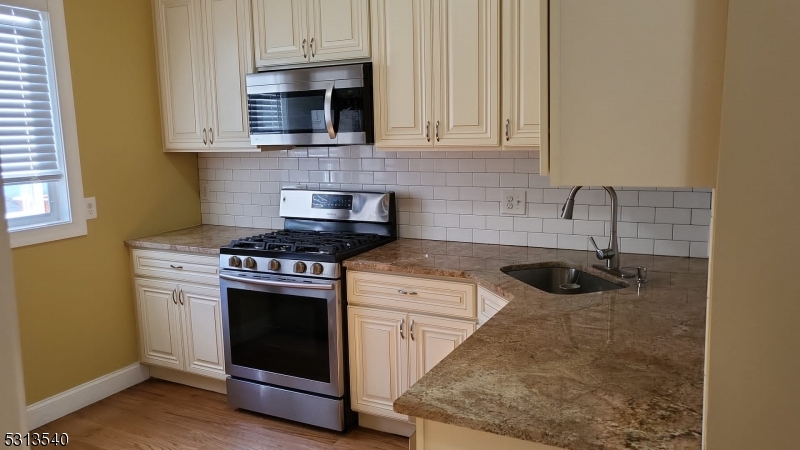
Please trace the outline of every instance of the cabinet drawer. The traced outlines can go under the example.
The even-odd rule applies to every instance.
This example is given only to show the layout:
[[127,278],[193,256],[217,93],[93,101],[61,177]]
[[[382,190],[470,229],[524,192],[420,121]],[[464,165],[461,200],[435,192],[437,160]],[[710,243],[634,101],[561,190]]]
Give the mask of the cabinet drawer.
[[191,254],[154,251],[133,249],[132,253],[134,274],[138,276],[160,278],[178,281],[185,281],[215,286],[219,285],[218,272],[219,268],[218,256],[203,256]]
[[482,287],[478,287],[478,327],[482,326],[487,321],[492,318],[495,314],[508,304],[508,300]]
[[447,315],[472,319],[476,318],[475,284],[392,275],[358,272],[347,272],[347,278],[348,302],[365,305],[376,305],[400,309],[410,312],[423,312]]

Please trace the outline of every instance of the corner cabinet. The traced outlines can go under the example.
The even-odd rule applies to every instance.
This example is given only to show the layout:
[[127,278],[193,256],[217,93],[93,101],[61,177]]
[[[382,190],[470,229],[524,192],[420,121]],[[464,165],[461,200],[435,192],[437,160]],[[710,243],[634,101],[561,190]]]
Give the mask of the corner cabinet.
[[214,257],[141,250],[133,250],[134,281],[140,343],[140,359],[142,363],[218,379],[225,379],[220,293],[216,273],[218,262]]
[[259,151],[250,144],[245,85],[245,75],[254,71],[253,61],[250,0],[153,0],[153,4],[160,92],[164,150],[190,152]]
[[408,1],[372,0],[373,61],[376,147],[440,148],[473,146],[478,147],[498,147],[500,143],[500,8],[498,0],[414,0]]
[[253,0],[253,16],[255,65],[260,68],[289,65],[370,58],[369,11],[368,0]]
[[351,392],[351,407],[355,411],[397,420],[408,420],[408,416],[393,412],[393,402],[472,334],[476,330],[475,311],[475,285],[453,281],[353,271],[347,273],[348,295],[348,324]]
[[541,174],[550,173],[551,185],[640,186],[663,187],[714,187],[716,180],[728,4],[727,0],[696,0],[645,2],[636,0],[582,1],[549,0],[542,2],[542,21],[549,64],[543,64],[543,80],[549,81],[549,102],[543,99],[543,115],[549,115],[549,142],[542,144]]

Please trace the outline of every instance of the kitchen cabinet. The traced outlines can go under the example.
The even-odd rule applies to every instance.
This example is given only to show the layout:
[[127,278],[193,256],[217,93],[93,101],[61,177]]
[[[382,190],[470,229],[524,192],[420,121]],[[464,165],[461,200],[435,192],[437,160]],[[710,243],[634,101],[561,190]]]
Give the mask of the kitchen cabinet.
[[414,0],[406,2],[394,2],[387,0],[372,0],[373,56],[373,82],[375,91],[376,147],[441,148],[472,146],[493,147],[500,146],[500,35],[500,9],[498,0],[457,1],[453,0]]
[[[393,402],[412,385],[462,343],[475,331],[475,288],[473,284],[437,279],[427,279],[415,277],[351,271],[347,273],[348,291],[348,320],[351,396],[351,404],[354,411],[399,420],[408,420],[408,416],[393,412]],[[465,302],[473,305],[464,309],[453,306]],[[449,317],[441,316],[443,310]]]
[[541,117],[540,86],[541,37],[540,20],[540,0],[503,0],[501,5],[502,13],[502,63],[501,67],[502,77],[502,148],[507,149],[521,149],[525,147],[538,147],[540,143]]
[[477,290],[478,302],[478,327],[480,327],[484,324],[503,308],[508,304],[508,300],[484,288],[479,286]]
[[542,16],[550,60],[542,65],[543,79],[549,82],[549,101],[542,99],[544,123],[549,121],[549,138],[544,132],[541,153],[541,174],[549,173],[551,185],[587,185],[671,187],[714,187],[716,182],[717,158],[720,130],[722,84],[726,41],[727,0],[686,0],[662,2],[643,2],[635,0],[583,1],[550,0],[542,3]]
[[369,11],[368,0],[253,0],[253,17],[255,65],[260,68],[311,63],[370,58]]
[[209,272],[216,271],[217,258],[212,257],[153,251],[133,250],[134,281],[140,343],[140,358],[143,363],[218,379],[225,379],[221,308],[218,278],[211,277]]
[[229,151],[258,151],[250,144],[244,75],[254,71],[252,52],[252,40],[250,4],[249,0],[153,0],[164,151],[216,152]]

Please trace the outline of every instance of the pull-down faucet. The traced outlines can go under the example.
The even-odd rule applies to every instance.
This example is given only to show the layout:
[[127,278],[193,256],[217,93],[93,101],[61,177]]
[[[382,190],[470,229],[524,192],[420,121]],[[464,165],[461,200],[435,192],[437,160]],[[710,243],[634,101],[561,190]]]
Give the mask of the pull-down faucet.
[[[593,265],[593,267],[619,277],[632,277],[634,274],[620,269],[620,257],[619,242],[617,228],[617,206],[618,200],[617,195],[613,187],[608,186],[604,186],[611,199],[611,228],[608,248],[600,249],[597,245],[593,237],[588,237],[595,250],[598,259],[607,261],[605,265],[597,264]],[[571,190],[565,203],[562,208],[561,218],[566,219],[572,219],[575,199],[576,194],[583,186],[574,186]]]

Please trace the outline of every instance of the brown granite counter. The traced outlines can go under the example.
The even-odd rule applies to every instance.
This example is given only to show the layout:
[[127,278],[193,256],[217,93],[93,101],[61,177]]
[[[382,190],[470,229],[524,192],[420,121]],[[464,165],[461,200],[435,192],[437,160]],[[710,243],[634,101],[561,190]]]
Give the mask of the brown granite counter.
[[545,293],[502,273],[499,268],[510,265],[536,265],[556,260],[608,279],[607,275],[590,268],[596,261],[592,252],[402,239],[345,261],[346,268],[467,278],[512,300],[509,304],[396,401],[393,409],[403,414],[573,450],[626,449],[701,449],[707,260],[622,254],[622,266],[645,265],[649,270],[649,282],[637,293],[636,287],[598,293],[566,296]]
[[267,229],[246,228],[210,225],[202,225],[138,238],[126,240],[125,244],[132,248],[175,251],[217,255],[221,246],[228,245],[232,240],[272,231]]

